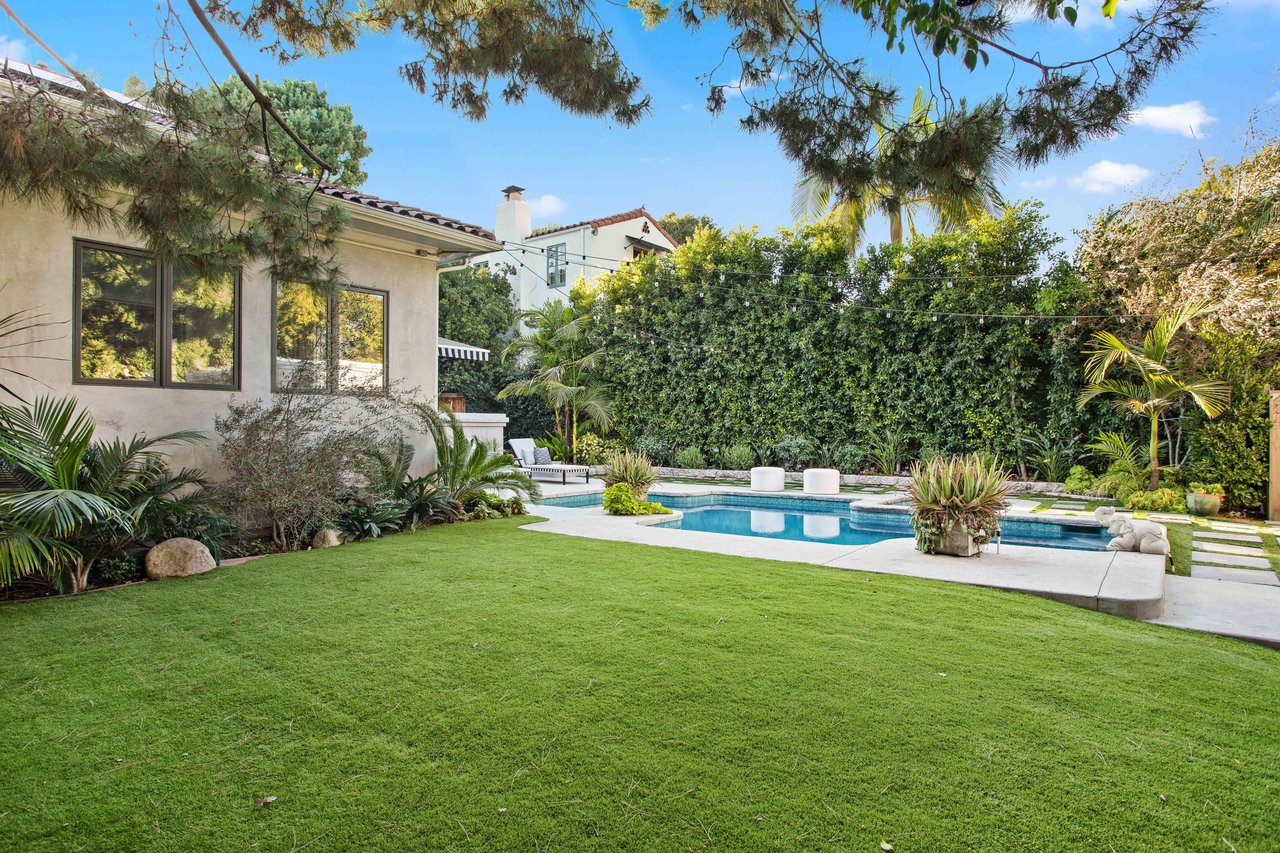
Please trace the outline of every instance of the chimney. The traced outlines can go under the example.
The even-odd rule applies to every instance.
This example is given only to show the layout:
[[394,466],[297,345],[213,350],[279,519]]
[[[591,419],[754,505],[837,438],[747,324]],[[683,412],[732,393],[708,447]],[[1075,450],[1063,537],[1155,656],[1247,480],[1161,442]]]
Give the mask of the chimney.
[[522,242],[532,233],[530,208],[522,198],[523,187],[512,185],[503,189],[504,202],[497,206],[496,214],[495,235],[498,241]]

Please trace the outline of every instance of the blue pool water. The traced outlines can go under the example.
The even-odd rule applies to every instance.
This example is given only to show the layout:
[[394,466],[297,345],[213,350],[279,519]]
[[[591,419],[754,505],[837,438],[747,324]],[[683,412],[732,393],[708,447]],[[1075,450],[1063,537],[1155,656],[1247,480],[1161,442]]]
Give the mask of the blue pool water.
[[[915,536],[908,512],[848,508],[849,499],[819,500],[781,496],[774,497],[742,494],[722,494],[691,497],[653,492],[649,498],[684,513],[681,519],[662,523],[658,526],[687,530],[844,545],[863,545],[891,538]],[[1005,520],[1000,524],[1003,543],[1080,550],[1105,550],[1111,536],[1099,526],[1078,526],[1039,521]],[[543,499],[540,503],[563,507],[600,506],[601,494],[595,494]]]

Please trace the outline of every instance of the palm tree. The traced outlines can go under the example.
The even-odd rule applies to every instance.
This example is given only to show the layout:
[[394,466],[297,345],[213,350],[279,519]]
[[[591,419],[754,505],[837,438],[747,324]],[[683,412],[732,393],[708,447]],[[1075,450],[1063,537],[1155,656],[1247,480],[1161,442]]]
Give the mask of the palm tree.
[[[797,219],[829,217],[839,224],[853,246],[862,240],[868,219],[878,212],[889,220],[891,242],[902,243],[905,228],[915,237],[918,212],[932,212],[942,230],[954,230],[978,215],[998,213],[1004,202],[997,186],[1011,159],[1007,150],[995,139],[972,139],[963,147],[946,147],[941,150],[927,142],[938,139],[939,124],[932,115],[936,103],[918,88],[907,120],[897,125],[876,125],[877,138],[872,179],[856,192],[846,196],[832,182],[812,175],[798,181],[793,189],[792,214]],[[981,122],[971,123],[981,135]]]
[[589,419],[606,431],[611,425],[611,403],[606,386],[598,382],[594,374],[603,358],[604,350],[598,349],[584,352],[586,340],[585,335],[589,314],[576,312],[572,306],[560,300],[553,300],[541,306],[521,313],[521,326],[530,330],[515,339],[503,352],[503,359],[513,356],[528,360],[533,366],[533,375],[510,383],[498,393],[498,400],[514,396],[538,396],[544,398],[554,413],[557,433],[566,440],[572,459],[576,462],[576,443],[580,420]]
[[88,574],[97,559],[130,539],[155,501],[171,499],[185,487],[199,483],[198,473],[186,470],[170,477],[157,446],[166,443],[203,441],[199,432],[182,431],[151,438],[139,434],[127,440],[94,441],[94,422],[87,412],[78,411],[75,398],[40,397],[33,406],[0,406],[0,460],[15,473],[24,490],[0,497],[0,585],[48,568],[56,582],[75,594],[87,588]]
[[416,409],[424,427],[434,442],[436,453],[436,467],[429,477],[461,504],[466,505],[481,493],[504,490],[513,492],[522,497],[537,497],[540,493],[536,484],[525,472],[514,466],[509,456],[500,452],[491,445],[468,437],[453,412],[440,413],[430,406],[416,405]]
[[[1093,398],[1106,395],[1115,397],[1114,404],[1119,411],[1149,419],[1150,489],[1159,487],[1159,426],[1162,413],[1185,394],[1210,418],[1217,418],[1229,402],[1229,385],[1213,380],[1186,381],[1174,375],[1174,369],[1168,359],[1170,347],[1176,335],[1183,327],[1212,309],[1207,301],[1192,301],[1162,316],[1146,335],[1140,347],[1127,345],[1111,332],[1094,332],[1085,368],[1088,383],[1079,396],[1078,407],[1082,408]],[[1132,378],[1115,378],[1108,375],[1113,367],[1126,368]]]

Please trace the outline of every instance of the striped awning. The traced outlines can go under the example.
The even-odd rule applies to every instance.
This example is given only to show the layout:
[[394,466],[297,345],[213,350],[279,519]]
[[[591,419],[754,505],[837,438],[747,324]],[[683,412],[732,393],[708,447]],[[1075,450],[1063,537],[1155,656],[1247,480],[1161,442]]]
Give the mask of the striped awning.
[[438,353],[440,357],[480,361],[487,361],[490,357],[490,350],[443,338],[438,338]]

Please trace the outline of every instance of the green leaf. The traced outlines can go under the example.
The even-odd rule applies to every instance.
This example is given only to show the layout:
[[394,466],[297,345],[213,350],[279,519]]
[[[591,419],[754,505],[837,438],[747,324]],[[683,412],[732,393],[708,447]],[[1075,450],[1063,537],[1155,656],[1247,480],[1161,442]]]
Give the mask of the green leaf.
[[1063,9],[1063,17],[1073,26],[1075,26],[1077,19],[1078,10],[1072,6],[1068,6]]
[[966,50],[963,61],[968,70],[973,71],[976,69],[978,56],[975,50]]

